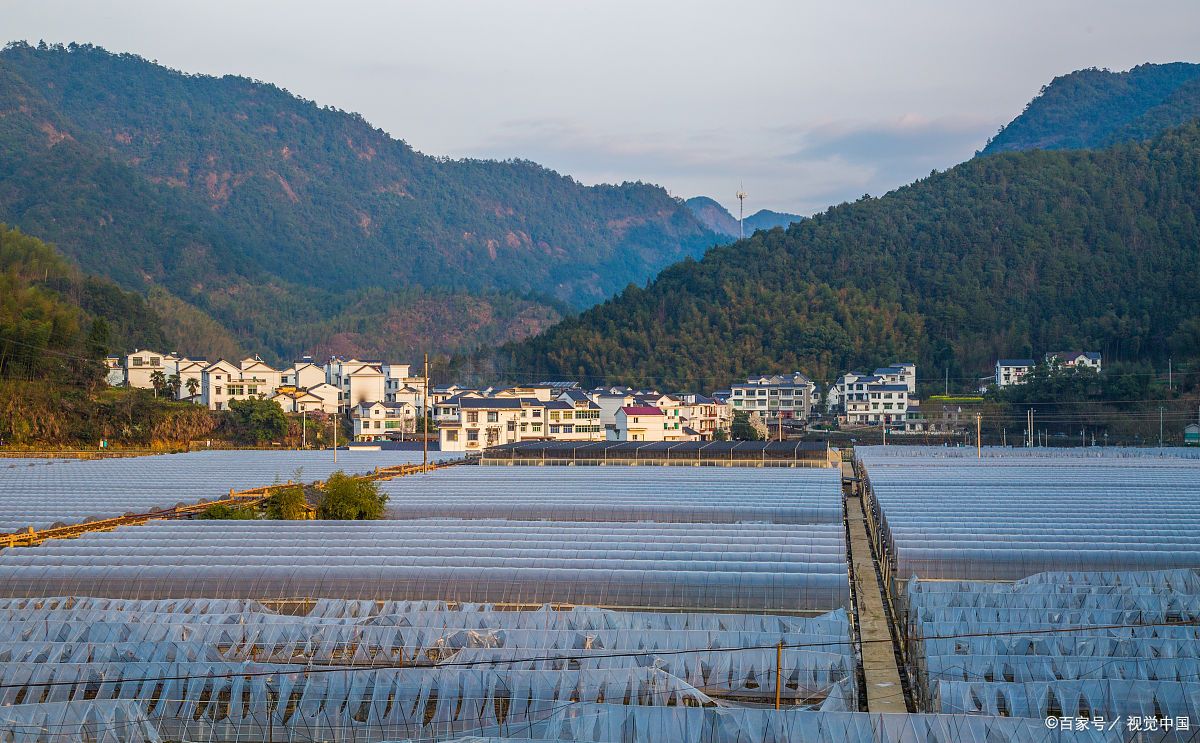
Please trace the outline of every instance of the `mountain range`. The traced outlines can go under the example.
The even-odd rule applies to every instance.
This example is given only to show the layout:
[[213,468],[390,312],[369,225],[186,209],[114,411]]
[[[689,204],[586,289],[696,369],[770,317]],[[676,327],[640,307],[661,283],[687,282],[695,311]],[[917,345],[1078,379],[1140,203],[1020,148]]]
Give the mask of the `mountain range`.
[[472,363],[518,379],[569,377],[588,382],[709,390],[745,375],[801,369],[826,382],[848,368],[869,368],[901,359],[959,380],[983,376],[997,357],[1031,356],[1049,347],[1100,350],[1109,364],[1200,360],[1200,96],[1195,95],[1198,65],[1144,65],[1124,74],[1086,70],[1056,79],[974,159],[882,196],[839,205],[783,230],[763,232],[667,268],[646,287],[630,287],[616,297],[544,332]]
[[[1117,362],[1200,357],[1200,129],[1200,64],[1144,65],[1122,73],[1086,69],[1054,80],[972,160],[877,198],[865,197],[809,217],[760,211],[745,220],[747,239],[732,242],[739,224],[722,205],[703,196],[684,202],[647,183],[587,186],[527,161],[450,160],[423,155],[357,116],[298,98],[274,86],[241,78],[188,75],[84,44],[55,47],[12,44],[0,52],[0,222],[45,241],[70,260],[37,277],[38,258],[10,282],[35,309],[29,325],[22,302],[0,307],[4,333],[17,327],[31,345],[77,356],[105,336],[110,349],[146,344],[213,357],[259,352],[273,361],[304,351],[412,359],[425,350],[457,355],[459,365],[516,381],[561,376],[590,381],[712,390],[743,374],[802,369],[823,380],[843,370],[906,359],[963,379],[978,374],[997,356],[1030,355],[1044,348],[1084,347]],[[57,317],[77,328],[55,346]]]
[[[587,186],[528,161],[450,160],[423,155],[358,116],[303,100],[273,85],[241,78],[182,74],[130,54],[114,54],[90,45],[51,46],[14,43],[0,54],[0,220],[50,242],[86,270],[148,295],[186,352],[224,354],[241,347],[280,356],[305,351],[411,355],[423,349],[450,351],[521,337],[608,297],[631,282],[642,283],[670,263],[726,241],[662,188],[640,183]],[[204,348],[189,345],[200,325],[210,332]]]

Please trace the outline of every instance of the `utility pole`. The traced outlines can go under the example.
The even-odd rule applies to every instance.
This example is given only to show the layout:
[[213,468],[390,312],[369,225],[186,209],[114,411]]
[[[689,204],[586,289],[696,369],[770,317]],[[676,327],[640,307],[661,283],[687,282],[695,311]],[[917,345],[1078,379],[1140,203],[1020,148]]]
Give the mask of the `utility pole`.
[[338,445],[337,438],[338,426],[340,422],[340,403],[334,415],[333,422],[333,446],[334,464],[337,465],[337,449]]
[[977,459],[981,460],[981,416],[978,412],[976,415],[976,431],[977,453]]
[[301,408],[302,416],[302,449],[306,448],[306,420],[305,413],[306,409],[303,407]]
[[949,375],[949,370],[947,366],[945,369],[945,387],[944,394],[948,397]]
[[781,675],[782,657],[783,643],[781,639],[777,646],[777,659],[776,668],[775,691],[775,710],[780,710],[781,692]]
[[1169,358],[1168,363],[1169,392],[1173,392],[1173,360]]
[[1002,427],[1002,448],[1006,448],[1007,444],[1006,443],[1006,427]]
[[428,427],[429,417],[428,408],[429,386],[429,369],[428,354],[424,353],[424,388],[422,398],[423,426],[423,471],[427,471],[428,465]]
[[1163,413],[1164,409],[1161,405],[1159,409],[1160,415],[1160,420],[1159,443],[1159,448],[1163,448]]

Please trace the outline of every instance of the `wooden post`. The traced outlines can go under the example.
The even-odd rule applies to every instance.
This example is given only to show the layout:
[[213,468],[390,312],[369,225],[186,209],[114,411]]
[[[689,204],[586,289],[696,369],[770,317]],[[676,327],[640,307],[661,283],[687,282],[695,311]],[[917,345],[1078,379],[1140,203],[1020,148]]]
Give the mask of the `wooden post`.
[[781,677],[782,655],[783,643],[781,639],[777,646],[777,660],[776,669],[775,692],[775,710],[780,710],[781,698]]

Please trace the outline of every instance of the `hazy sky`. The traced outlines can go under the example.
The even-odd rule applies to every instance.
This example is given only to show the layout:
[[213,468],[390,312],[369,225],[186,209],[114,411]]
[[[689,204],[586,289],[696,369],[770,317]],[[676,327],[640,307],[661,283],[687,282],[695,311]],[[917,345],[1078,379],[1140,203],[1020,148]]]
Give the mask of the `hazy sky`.
[[677,196],[710,195],[731,207],[740,181],[750,195],[746,207],[808,213],[867,192],[875,195],[968,158],[1054,76],[1087,66],[1124,69],[1143,62],[1200,61],[1200,1],[1132,2],[1024,0],[912,2],[653,2],[545,0],[390,2],[232,2],[3,0],[0,25],[7,39],[92,42],[114,51],[130,51],[183,71],[247,76],[275,83],[303,97],[355,112],[426,154],[531,159],[588,183],[642,180],[661,184]]

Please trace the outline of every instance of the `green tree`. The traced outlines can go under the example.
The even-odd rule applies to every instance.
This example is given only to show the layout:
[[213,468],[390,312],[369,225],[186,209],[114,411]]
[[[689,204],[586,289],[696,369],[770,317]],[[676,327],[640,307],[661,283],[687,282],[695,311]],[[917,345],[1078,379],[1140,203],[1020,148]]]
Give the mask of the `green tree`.
[[276,489],[274,493],[265,500],[265,514],[268,519],[277,520],[301,520],[305,518],[307,513],[304,489],[300,484]]
[[272,400],[258,399],[249,399],[245,400],[235,400],[230,403],[230,418],[233,436],[238,442],[248,444],[257,444],[282,438],[287,433],[287,419],[279,405]]
[[189,395],[193,397],[198,393],[201,385],[200,381],[194,377],[189,377],[184,385],[188,391]]
[[388,496],[380,492],[378,483],[362,478],[355,478],[339,470],[331,475],[325,484],[324,493],[317,508],[319,518],[333,520],[376,520],[383,517]]
[[755,441],[762,440],[761,434],[751,425],[749,415],[744,411],[735,411],[731,430],[732,438],[736,440]]
[[729,431],[723,428],[714,431],[713,440],[716,441],[728,441],[730,437]]
[[206,520],[252,520],[258,518],[253,509],[248,508],[238,508],[223,504],[216,504],[206,509],[199,514],[198,518]]
[[165,392],[168,386],[168,381],[166,376],[161,370],[157,370],[151,373],[151,382],[156,397]]

